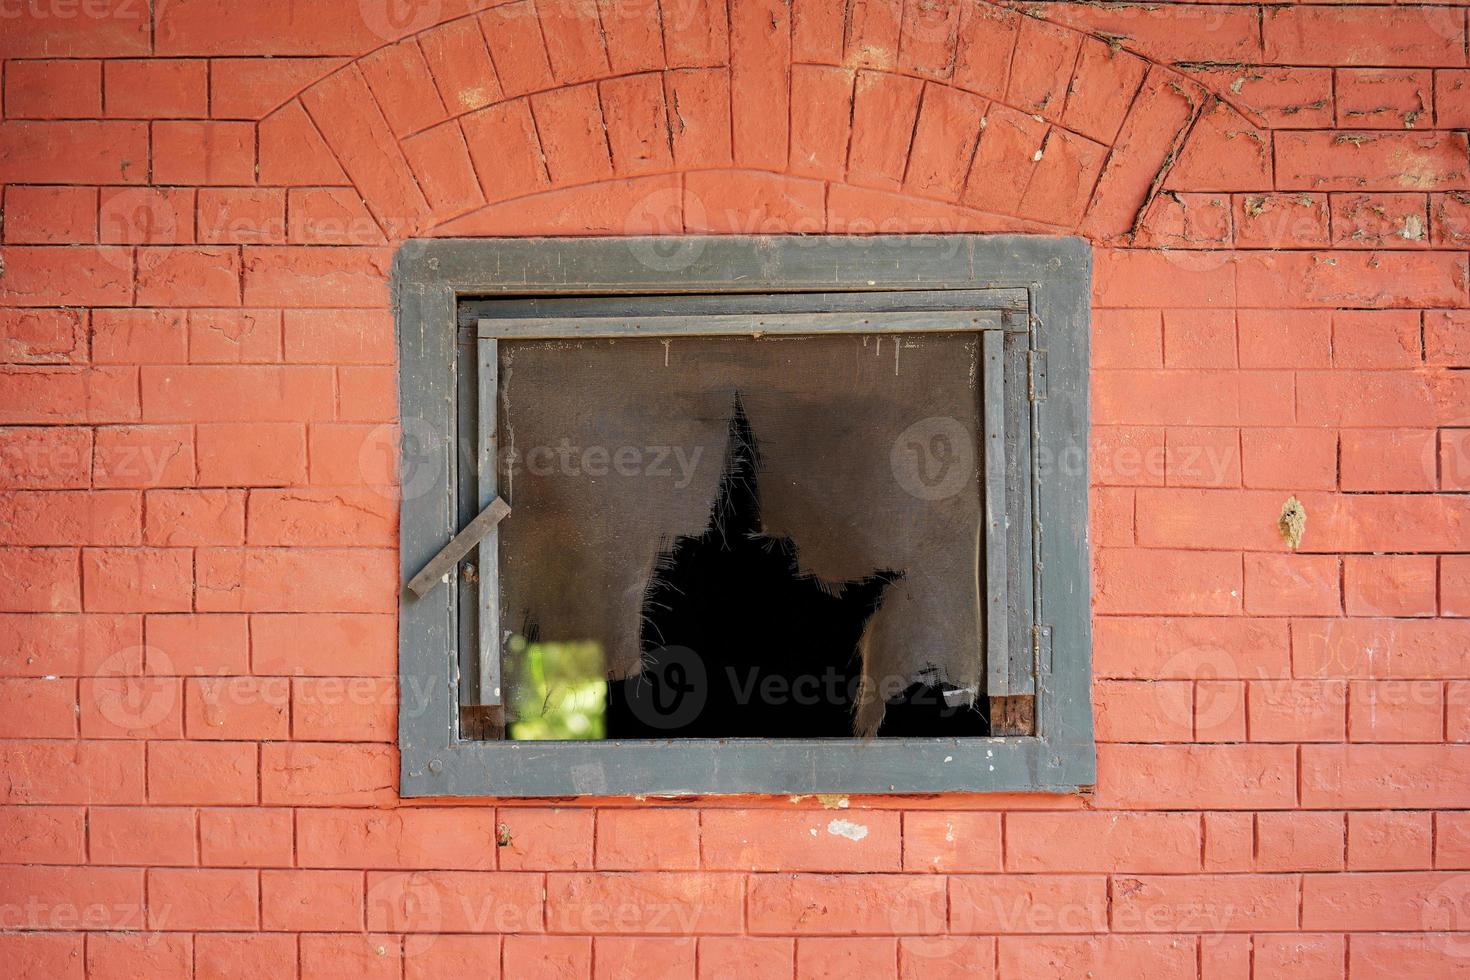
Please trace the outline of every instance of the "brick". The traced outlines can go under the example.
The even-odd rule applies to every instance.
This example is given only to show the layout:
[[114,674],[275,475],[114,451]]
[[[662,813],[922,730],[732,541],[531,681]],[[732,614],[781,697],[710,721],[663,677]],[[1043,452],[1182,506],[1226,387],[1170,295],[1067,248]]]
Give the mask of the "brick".
[[382,805],[397,798],[397,752],[388,746],[297,742],[293,743],[267,743],[261,747],[261,802],[272,805]]
[[980,124],[986,110],[986,103],[973,95],[945,86],[928,84],[924,88],[904,176],[904,187],[907,192],[922,196],[931,196],[953,201],[958,199],[964,186],[977,142],[982,136]]
[[669,67],[705,67],[729,63],[730,41],[727,20],[716,0],[668,0],[660,3],[661,21],[663,28],[665,49]]
[[110,677],[82,678],[79,693],[81,735],[90,738],[141,738],[176,739],[182,736],[182,696],[179,681],[169,678]]
[[11,306],[54,306],[60,304],[91,305],[126,305],[132,302],[131,259],[127,250],[78,246],[7,246],[0,250],[6,266],[6,275],[0,282],[0,303]]
[[0,935],[0,963],[15,980],[82,980],[85,968],[84,953],[85,934],[79,933],[62,933],[20,932]]
[[[785,871],[895,871],[900,868],[902,839],[898,812],[871,811],[837,814],[824,811],[796,811],[758,815],[750,810],[706,810],[702,820],[701,846],[704,866],[722,870]],[[601,849],[601,817],[598,842]]]
[[1239,612],[1243,587],[1239,557],[1230,554],[1158,549],[1099,549],[1095,557],[1096,578],[1094,588],[1096,608],[1106,614],[1131,613],[1206,615]]
[[101,116],[102,75],[100,62],[94,61],[72,60],[15,61],[8,65],[5,90],[5,114],[7,118],[64,119],[68,118],[89,119]]
[[342,64],[342,59],[301,57],[284,58],[274,57],[255,58],[227,57],[210,61],[210,113],[214,118],[255,120],[264,118],[289,101],[298,93]]
[[0,431],[0,483],[11,489],[48,489],[85,488],[91,484],[92,431],[84,428],[38,427],[2,427]]
[[255,179],[255,127],[249,123],[163,120],[153,125],[153,180],[159,183],[199,186],[240,185],[253,184]]
[[1231,809],[1294,806],[1296,792],[1295,748],[1291,746],[1221,744],[1196,746],[1148,745],[1099,745],[1099,807],[1136,809],[1178,807]]
[[1443,685],[1434,681],[1406,681],[1402,680],[1370,681],[1352,681],[1349,687],[1348,739],[1357,742],[1440,742],[1443,736],[1444,694]]
[[[747,929],[751,934],[847,935],[912,935],[945,932],[946,879],[935,875],[846,875],[773,874],[750,877]],[[727,919],[723,922],[709,922],[702,931],[730,931],[738,924]],[[983,877],[951,878],[957,884],[961,882],[990,883],[995,879]],[[987,931],[961,927],[959,912],[952,931]],[[968,893],[956,893],[954,905],[958,908]]]
[[1202,813],[1203,834],[1202,861],[1204,871],[1214,872],[1251,870],[1254,864],[1255,826],[1254,815],[1249,813],[1228,812]]
[[0,794],[0,803],[49,804],[131,804],[144,802],[144,749],[141,743],[84,740],[79,742],[16,741],[0,742],[0,759],[11,779]]
[[1440,559],[1440,591],[1441,613],[1447,616],[1470,616],[1470,560],[1463,557],[1446,555]]
[[732,137],[736,165],[766,169],[784,169],[788,156],[789,126],[771,121],[789,119],[791,20],[789,4],[770,0],[755,0],[730,9],[729,22],[731,52],[730,60],[731,85],[742,97],[732,103]]
[[9,243],[28,244],[57,244],[92,243],[98,240],[97,228],[98,192],[91,188],[10,186],[5,193],[5,211],[4,240]]
[[418,41],[443,103],[451,116],[479,109],[501,99],[502,92],[482,33],[474,19],[460,19],[440,26],[419,36]]
[[1252,741],[1271,742],[1326,742],[1341,741],[1345,738],[1347,691],[1345,683],[1338,680],[1254,680],[1248,684],[1249,736]]
[[1171,487],[1216,488],[1233,488],[1241,485],[1241,438],[1244,431],[1230,427],[1172,426],[1165,430],[1165,466],[1166,484]]
[[247,743],[174,741],[150,743],[148,747],[148,798],[151,803],[170,805],[243,805],[257,802],[257,753],[255,745]]
[[1188,90],[1169,87],[1175,82],[1158,68],[1151,68],[1123,121],[1107,164],[1098,183],[1083,231],[1099,235],[1119,234],[1128,230],[1147,201],[1157,175],[1164,164],[1177,134],[1183,131],[1195,115],[1194,97]]
[[8,806],[0,808],[0,832],[10,844],[6,855],[14,862],[30,864],[82,864],[85,860],[85,810],[79,807]]
[[[1459,189],[1464,180],[1465,135],[1458,133],[1423,133],[1380,131],[1348,132],[1283,132],[1276,136],[1277,186],[1283,190],[1378,191],[1401,191],[1408,189],[1423,191]],[[1404,170],[1405,161],[1413,161],[1413,170]]]
[[897,957],[897,941],[893,939],[875,938],[831,939],[805,938],[796,944],[796,975],[814,980],[837,980],[849,976],[882,977],[893,976]]
[[1302,747],[1302,802],[1303,806],[1392,807],[1410,808],[1465,805],[1465,772],[1470,766],[1469,745],[1381,745],[1361,744],[1344,746],[1316,745]]
[[910,141],[924,86],[920,81],[883,73],[859,72],[857,76],[851,125],[852,134],[848,157],[848,181],[861,186],[896,189],[902,181],[910,147]]
[[1346,937],[1339,935],[1309,934],[1275,934],[1256,937],[1254,959],[1257,971],[1264,971],[1267,975],[1284,977],[1293,976],[1341,977],[1346,959],[1345,949],[1347,941]]
[[1465,32],[1464,21],[1448,10],[1386,9],[1287,9],[1267,11],[1263,24],[1266,62],[1280,64],[1359,65],[1464,65],[1465,59],[1463,44]]
[[543,149],[548,173],[553,184],[583,183],[612,177],[612,163],[596,85],[583,85],[533,96],[529,102]]
[[154,421],[289,422],[331,418],[334,413],[334,386],[330,368],[299,366],[284,367],[264,366],[203,365],[145,368],[142,375],[144,415]]
[[585,936],[557,936],[507,935],[503,942],[503,975],[510,977],[569,977],[590,975],[592,967],[592,938]]
[[254,615],[251,619],[253,670],[259,674],[338,676],[396,676],[397,652],[396,615],[329,614]]
[[964,10],[959,6],[936,5],[933,9],[905,7],[902,12],[898,64],[904,72],[939,79],[949,79],[953,73],[959,29]]
[[391,679],[360,678],[296,678],[292,679],[291,702],[292,737],[301,740],[372,742],[392,743],[397,740],[397,684]]
[[1430,242],[1428,199],[1424,194],[1332,194],[1331,199],[1333,244],[1345,248],[1425,248]]
[[910,871],[965,872],[998,871],[1001,865],[1001,818],[999,814],[987,813],[928,811],[911,811],[904,814],[903,839],[903,870]]
[[1021,20],[1016,45],[1026,53],[1024,58],[1013,61],[1005,101],[1028,114],[1037,114],[1054,122],[1061,118],[1067,95],[1067,82],[1077,61],[1081,36],[1076,32],[1033,18]]
[[1434,489],[1436,476],[1435,435],[1432,429],[1343,429],[1340,438],[1341,486],[1345,491],[1406,491]]
[[464,137],[457,121],[450,121],[407,139],[403,144],[405,155],[436,218],[440,219],[476,209],[485,203],[478,177],[474,169]]
[[139,927],[144,905],[143,871],[135,869],[114,868],[20,866],[8,868],[0,884],[0,901],[7,909],[8,927],[34,930],[118,929]]
[[703,172],[689,174],[685,180],[685,223],[686,231],[725,234],[761,228],[814,232],[824,229],[824,185],[818,182],[753,172],[727,171],[719,173]]
[[1241,430],[1242,474],[1244,485],[1249,488],[1304,489],[1331,490],[1337,485],[1338,440],[1335,432],[1320,429],[1274,427],[1270,428],[1249,428]]
[[1408,930],[1424,928],[1426,900],[1450,876],[1433,873],[1363,873],[1343,876],[1308,875],[1303,877],[1302,925],[1309,929],[1375,929]]
[[1094,685],[1095,728],[1098,740],[1109,742],[1188,742],[1193,740],[1193,685],[1186,682],[1097,681]]
[[1335,366],[1353,368],[1384,368],[1417,367],[1421,360],[1420,317],[1417,311],[1338,311],[1332,315],[1333,333],[1333,357]]
[[1161,368],[1163,364],[1163,341],[1161,312],[1152,310],[1098,310],[1091,316],[1093,368]]
[[142,669],[142,616],[135,616],[12,613],[0,615],[0,676],[38,677],[121,672],[136,673]]
[[[311,118],[389,237],[397,238],[410,232],[428,213],[429,207],[413,178],[388,122],[377,108],[363,76],[357,69],[348,67],[302,93],[302,101]],[[437,100],[431,85],[427,92]]]
[[[541,875],[525,873],[465,871],[417,871],[413,872],[369,872],[367,876],[367,920],[369,929],[411,933],[458,932],[480,933],[499,932],[542,932],[544,894]],[[574,927],[565,931],[590,931],[594,929]]]
[[293,864],[293,814],[287,809],[210,807],[199,810],[199,831],[200,863],[207,866],[242,867],[278,867]]
[[207,61],[187,59],[131,59],[104,61],[104,78],[106,93],[106,116],[114,118],[164,119],[177,118],[199,118],[209,115],[209,78]]
[[233,423],[221,422],[197,426],[198,466],[198,484],[205,486],[272,486],[305,484],[307,477],[306,435],[304,426],[287,422],[259,422]]
[[1114,934],[1091,936],[1000,937],[997,941],[999,977],[1040,975],[1049,977],[1112,976],[1137,971],[1148,976],[1176,980],[1198,976],[1199,954],[1195,942],[1189,937]]
[[627,810],[609,809],[598,812],[596,834],[596,867],[609,870],[688,870],[700,867],[702,827],[700,813],[692,810]]
[[184,808],[114,808],[92,807],[89,812],[88,826],[89,858],[92,864],[151,865],[193,865],[197,863],[195,810]]
[[[179,188],[128,187],[100,189],[97,221],[99,240],[105,243],[162,245],[189,244],[195,242],[197,193],[194,189]],[[149,253],[150,262],[157,264],[159,253]]]
[[1437,577],[1436,559],[1432,556],[1390,555],[1361,555],[1344,558],[1345,609],[1350,616],[1431,616],[1435,614]]
[[1344,814],[1334,812],[1263,812],[1256,816],[1256,842],[1255,869],[1268,872],[1341,870],[1344,865],[1345,843]]
[[1356,871],[1414,870],[1431,868],[1433,860],[1433,815],[1428,813],[1383,811],[1379,812],[1352,812],[1347,814],[1347,868]]
[[151,615],[147,617],[146,632],[150,673],[171,675],[236,674],[245,671],[248,661],[247,621],[242,615]]
[[145,496],[144,539],[149,546],[236,545],[244,544],[245,500],[243,492],[223,490],[151,490]]
[[1036,161],[1044,159],[1048,129],[1036,118],[993,103],[984,118],[984,126],[961,197],[966,206],[997,214],[1021,214],[1025,190],[1039,171]]
[[1200,928],[1203,921],[1210,933],[1294,929],[1297,923],[1298,889],[1297,878],[1291,875],[1209,876],[1132,876],[1116,882],[1111,918],[1112,929],[1121,932],[1174,932]]
[[691,70],[665,72],[665,98],[673,144],[673,156],[676,168],[683,170],[701,167],[729,165],[732,160],[730,117],[730,85],[728,73],[722,70]]
[[1337,615],[1342,612],[1341,561],[1334,556],[1246,554],[1245,559],[1245,610],[1252,615]]
[[1268,190],[1273,187],[1272,134],[1254,126],[1241,114],[1222,102],[1215,102],[1202,109],[1165,182],[1166,189],[1185,191],[1245,192]]
[[553,87],[554,81],[544,39],[538,25],[536,10],[531,0],[520,0],[488,11],[480,15],[480,24],[496,68],[501,87],[508,98]]
[[1065,107],[1059,120],[1062,124],[1096,141],[1110,144],[1117,135],[1132,98],[1142,82],[1147,70],[1146,62],[1094,38],[1083,38],[1075,71],[1067,90]]
[[197,235],[202,243],[231,244],[283,243],[287,240],[286,217],[287,193],[282,188],[203,188],[198,193]]
[[1434,826],[1435,830],[1434,849],[1435,866],[1439,868],[1462,869],[1470,862],[1470,814],[1452,811],[1434,814]]
[[99,980],[121,980],[134,977],[178,977],[191,976],[193,967],[193,940],[189,935],[126,933],[95,933],[87,936],[87,976]]
[[337,871],[267,870],[260,873],[261,927],[275,931],[359,931],[364,920],[363,874],[353,871]]
[[75,682],[56,678],[0,678],[0,697],[7,709],[5,716],[0,718],[0,738],[74,738],[77,734],[76,711],[77,695]]
[[83,552],[83,571],[84,601],[89,612],[171,612],[186,611],[191,607],[194,587],[192,555],[187,549],[124,549],[90,548]]
[[72,545],[126,546],[140,544],[141,506],[140,494],[129,491],[27,491],[0,491],[0,544],[45,546]]
[[[495,868],[497,831],[495,813],[478,807],[402,808],[385,811],[354,809],[309,808],[296,811],[297,849],[302,866],[351,869],[363,866],[396,869],[489,870]],[[570,850],[586,850],[585,868],[591,865],[591,811],[566,811],[586,813],[585,832],[564,837],[562,841]],[[283,810],[287,832],[284,847],[289,855],[290,811]]]
[[1452,620],[1429,621],[1360,619],[1332,621],[1298,621],[1292,625],[1295,674],[1302,677],[1398,678],[1403,679],[1464,676],[1454,651],[1465,642],[1470,624]]
[[500,978],[501,952],[501,936],[454,936],[435,935],[424,937],[407,936],[405,943],[404,980],[426,980],[446,976],[477,976],[491,978]]
[[195,937],[195,976],[201,980],[246,980],[251,977],[266,976],[283,976],[295,971],[297,964],[297,941],[294,935],[263,933],[204,933]]
[[500,868],[508,870],[572,870],[591,869],[594,865],[595,812],[583,809],[532,807],[503,808],[499,813],[496,829]]
[[154,929],[166,927],[181,930],[206,931],[230,931],[253,930],[259,928],[259,885],[256,871],[229,869],[155,869],[148,870],[149,926]]
[[95,310],[92,317],[92,354],[94,363],[140,364],[145,363],[183,363],[187,358],[187,337],[184,314],[179,311],[141,310]]
[[262,740],[282,740],[290,737],[290,681],[284,678],[226,677],[190,678],[184,682],[185,716],[185,734],[192,739]]
[[192,310],[188,312],[189,356],[190,363],[273,363],[282,360],[282,338],[281,315],[278,311],[256,310]]
[[1236,194],[1232,196],[1234,243],[1241,248],[1325,247],[1329,245],[1330,235],[1329,199],[1327,194],[1298,192],[1290,194]]
[[393,134],[399,138],[425,129],[442,121],[447,115],[425,57],[415,40],[409,39],[380,48],[361,59],[357,64]]
[[382,245],[386,240],[377,221],[368,210],[359,194],[350,189],[326,187],[322,188],[289,188],[288,193],[288,239],[293,245]]
[[1231,195],[1224,193],[1191,193],[1171,190],[1156,196],[1149,202],[1133,239],[1134,244],[1163,248],[1201,248],[1227,247],[1233,242]]
[[389,258],[386,250],[366,248],[356,249],[332,248],[320,249],[260,246],[245,249],[245,296],[247,305],[302,307],[377,307],[385,305]]
[[0,548],[0,579],[6,583],[0,590],[0,610],[8,612],[76,612],[82,609],[81,585],[76,549],[56,548]]
[[85,313],[75,310],[0,310],[0,361],[8,363],[56,364],[79,363],[86,360],[84,333]]
[[303,184],[346,185],[349,181],[340,164],[300,102],[292,100],[259,123],[259,146],[258,183],[271,186],[290,186]]
[[239,252],[228,246],[149,247],[138,250],[138,303],[163,306],[237,306],[241,300]]
[[[1027,872],[1110,873],[1115,872],[1150,873],[1185,873],[1199,871],[1202,839],[1200,820],[1195,814],[1104,812],[1081,811],[1066,813],[1019,812],[1006,814],[1006,871]],[[1085,840],[1086,847],[1075,846]]]
[[398,937],[364,934],[353,935],[303,934],[300,945],[300,975],[311,980],[398,980],[403,970],[404,948]]
[[789,938],[767,937],[729,937],[707,936],[698,939],[699,980],[719,980],[724,977],[742,975],[782,976],[790,975],[795,957],[795,940]]
[[621,176],[668,170],[672,168],[672,150],[661,76],[651,73],[604,81],[598,87],[603,117],[605,121],[614,171]]
[[1106,929],[1108,916],[1107,879],[1100,876],[1048,875],[969,876],[957,876],[950,879],[949,930],[954,933],[1078,933]]
[[1003,97],[1008,81],[1015,46],[1022,19],[1016,12],[999,8],[966,6],[962,10],[961,22],[957,36],[953,82],[960,87],[986,97],[999,99]]
[[118,121],[7,121],[0,124],[0,181],[7,183],[28,183],[137,184],[146,181],[148,153],[148,132],[146,124]]
[[1204,368],[1232,368],[1236,366],[1236,327],[1234,311],[1226,310],[1165,310],[1163,316],[1164,367],[1185,369]]

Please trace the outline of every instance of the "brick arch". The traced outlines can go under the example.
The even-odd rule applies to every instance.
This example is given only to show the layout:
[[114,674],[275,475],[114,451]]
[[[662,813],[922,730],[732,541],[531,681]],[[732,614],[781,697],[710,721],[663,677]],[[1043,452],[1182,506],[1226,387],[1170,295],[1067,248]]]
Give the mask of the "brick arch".
[[590,229],[612,233],[926,230],[1079,233],[1100,241],[1188,242],[1191,222],[1209,220],[1173,187],[1226,191],[1270,186],[1270,134],[1199,81],[1106,37],[977,0],[940,0],[934,3],[746,0],[728,7],[720,0],[668,0],[598,5],[573,0],[520,0],[434,26],[339,66],[259,123],[261,182],[351,187],[390,242],[415,235],[528,234]]

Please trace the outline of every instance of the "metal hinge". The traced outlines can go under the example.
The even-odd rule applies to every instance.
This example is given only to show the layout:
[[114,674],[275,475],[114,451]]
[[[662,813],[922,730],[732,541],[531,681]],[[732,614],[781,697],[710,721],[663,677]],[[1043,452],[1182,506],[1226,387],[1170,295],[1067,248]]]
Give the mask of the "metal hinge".
[[1027,352],[1028,374],[1028,394],[1031,401],[1044,401],[1047,394],[1047,363],[1045,350],[1031,350]]
[[1051,673],[1053,664],[1052,659],[1052,638],[1053,630],[1050,625],[1038,624],[1033,627],[1034,650],[1039,672]]

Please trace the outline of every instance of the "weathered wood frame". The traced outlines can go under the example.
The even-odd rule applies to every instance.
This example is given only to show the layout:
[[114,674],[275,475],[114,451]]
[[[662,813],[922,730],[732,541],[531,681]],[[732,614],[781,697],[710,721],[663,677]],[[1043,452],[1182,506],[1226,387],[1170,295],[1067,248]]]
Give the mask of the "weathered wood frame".
[[[458,326],[470,298],[521,298],[476,346],[475,355],[493,378],[493,342],[498,336],[597,335],[594,327],[556,326],[557,297],[606,297],[608,329],[625,336],[639,319],[648,335],[751,332],[749,319],[693,329],[691,315],[757,318],[779,293],[773,317],[796,316],[789,327],[765,326],[807,334],[827,310],[868,311],[872,322],[847,332],[916,329],[902,309],[930,309],[934,318],[977,313],[986,361],[1003,356],[1004,337],[1020,338],[1027,348],[1020,368],[984,372],[988,383],[1026,394],[1030,448],[1025,474],[1006,469],[1009,455],[987,436],[979,458],[990,486],[1005,471],[1007,486],[1025,485],[1023,512],[1008,516],[1031,527],[1035,553],[1023,569],[1006,553],[986,548],[991,576],[1002,569],[1034,611],[1023,630],[988,631],[989,690],[1035,696],[1035,735],[968,739],[698,740],[567,742],[480,741],[460,737],[459,705],[483,700],[479,676],[463,679],[458,651],[479,642],[457,611],[462,604],[486,605],[493,584],[437,589],[418,599],[404,588],[400,604],[400,783],[403,796],[550,796],[638,794],[1003,791],[1071,791],[1094,783],[1095,766],[1090,704],[1090,644],[1086,482],[1089,248],[1082,240],[1008,236],[922,236],[432,240],[407,242],[395,260],[393,284],[401,360],[400,401],[404,431],[400,557],[404,585],[494,493],[493,481],[480,480],[475,500],[458,499],[459,468],[494,458],[493,438],[466,426],[458,405],[477,404],[482,390],[464,375]],[[631,315],[628,298],[642,296],[654,303]],[[987,499],[988,530],[1005,523]],[[478,582],[493,580],[493,560]],[[918,301],[894,304],[895,293]]]

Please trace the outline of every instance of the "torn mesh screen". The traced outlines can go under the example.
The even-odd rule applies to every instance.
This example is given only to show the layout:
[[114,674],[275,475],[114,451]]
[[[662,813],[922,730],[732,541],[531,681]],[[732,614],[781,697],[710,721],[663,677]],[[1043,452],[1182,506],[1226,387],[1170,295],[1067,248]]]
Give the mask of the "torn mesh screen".
[[[792,539],[801,571],[831,586],[888,570],[901,572],[868,622],[859,647],[866,682],[888,696],[929,669],[956,686],[978,691],[983,681],[982,476],[975,457],[982,425],[978,334],[913,334],[504,341],[499,342],[499,488],[514,512],[500,527],[503,628],[542,643],[597,644],[601,676],[618,679],[638,671],[642,652],[659,644],[644,628],[643,602],[658,561],[676,537],[701,534],[710,526],[737,395],[760,455],[758,478],[762,534]],[[508,721],[514,723],[532,681],[512,642],[506,655]],[[859,709],[855,731],[877,724],[862,713],[882,709],[882,700]],[[578,671],[594,670],[583,656]]]

